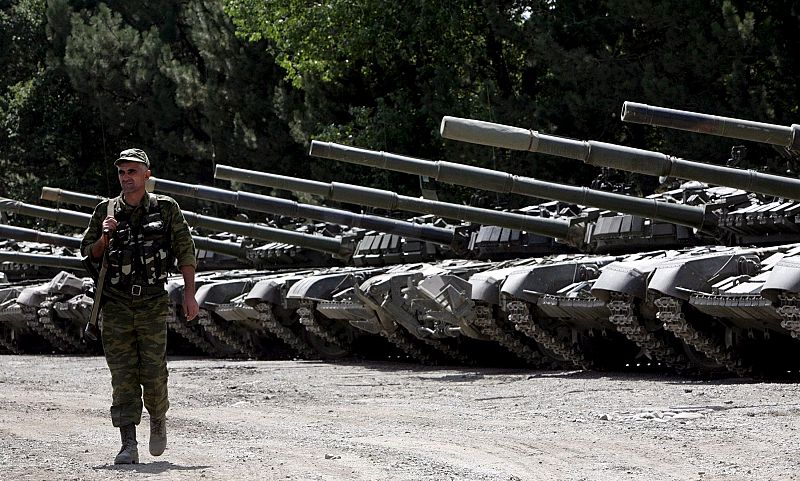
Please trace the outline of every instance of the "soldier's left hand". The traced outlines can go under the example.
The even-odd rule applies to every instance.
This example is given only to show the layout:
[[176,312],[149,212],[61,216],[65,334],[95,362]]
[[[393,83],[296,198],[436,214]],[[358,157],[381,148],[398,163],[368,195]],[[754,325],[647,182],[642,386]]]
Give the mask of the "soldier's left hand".
[[197,302],[194,296],[185,292],[184,298],[184,302],[183,307],[187,322],[193,320],[199,313],[199,307]]

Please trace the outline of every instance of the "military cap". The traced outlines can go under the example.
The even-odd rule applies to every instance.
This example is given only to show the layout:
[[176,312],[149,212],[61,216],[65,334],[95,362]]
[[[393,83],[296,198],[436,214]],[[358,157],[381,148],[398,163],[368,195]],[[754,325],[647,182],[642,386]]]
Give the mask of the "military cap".
[[150,164],[149,159],[144,151],[136,148],[131,149],[127,149],[120,152],[119,157],[114,163],[114,165],[124,162],[136,162],[145,164],[149,170]]

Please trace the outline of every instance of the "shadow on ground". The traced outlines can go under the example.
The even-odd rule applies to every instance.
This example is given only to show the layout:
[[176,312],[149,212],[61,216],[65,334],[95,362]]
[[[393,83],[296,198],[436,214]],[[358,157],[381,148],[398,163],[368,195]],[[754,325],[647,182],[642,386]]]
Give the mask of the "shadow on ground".
[[94,466],[93,469],[100,470],[129,471],[152,474],[158,474],[171,471],[192,471],[210,468],[212,466],[185,466],[174,464],[168,461],[156,461],[158,462],[121,465],[108,464],[99,466]]

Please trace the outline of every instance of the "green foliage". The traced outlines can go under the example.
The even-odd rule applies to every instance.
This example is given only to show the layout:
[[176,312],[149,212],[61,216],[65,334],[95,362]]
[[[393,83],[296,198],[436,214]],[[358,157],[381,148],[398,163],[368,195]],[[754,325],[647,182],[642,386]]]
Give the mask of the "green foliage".
[[[132,11],[121,2],[119,11],[112,9],[115,4],[99,4],[96,9],[75,11],[71,15],[69,30],[59,34],[66,37],[63,67],[70,77],[74,89],[85,96],[104,124],[107,134],[116,140],[113,151],[135,144],[150,152],[156,173],[211,181],[216,162],[263,162],[286,169],[287,158],[296,152],[281,125],[272,112],[270,78],[275,78],[272,59],[263,53],[263,47],[243,45],[233,34],[233,26],[215,1],[180,3],[165,2],[157,5],[159,12],[144,8]],[[142,12],[149,12],[149,17],[162,19],[159,23],[142,21]]]
[[[623,123],[618,113],[624,100],[790,125],[798,119],[797,80],[800,69],[797,4],[776,1],[712,0],[708,2],[638,0],[560,1],[546,0],[455,0],[450,2],[366,0],[225,0],[156,1],[16,0],[0,4],[0,115],[0,195],[34,201],[42,184],[113,195],[118,187],[110,162],[119,150],[137,145],[150,153],[157,176],[211,184],[216,163],[318,179],[359,183],[415,195],[420,191],[416,177],[309,158],[304,154],[312,138],[437,160],[442,159],[585,186],[599,173],[578,161],[441,140],[438,131],[442,115],[475,118],[535,129],[546,133],[625,144],[703,161],[726,162],[733,140]],[[748,145],[748,160],[742,166],[782,173],[798,171],[795,158],[762,145]],[[458,201],[470,197],[470,190],[443,186],[443,198]],[[645,194],[655,188],[655,180],[623,174]]]
[[[620,123],[618,115],[622,102],[628,100],[785,124],[798,112],[791,87],[798,67],[793,51],[798,12],[787,13],[781,2],[612,0],[567,2],[542,1],[412,2],[325,0],[315,2],[230,0],[225,5],[244,39],[267,40],[286,77],[303,95],[293,106],[299,113],[289,116],[297,139],[315,138],[427,157],[442,157],[575,184],[587,184],[597,172],[569,160],[442,141],[436,131],[442,115],[471,117],[537,129],[547,133],[626,144],[719,163],[727,160],[730,140]],[[762,146],[751,146],[752,155],[762,166],[777,156]],[[639,190],[650,191],[655,185],[637,176],[627,176],[648,185]],[[369,180],[390,182],[385,173]],[[314,170],[330,177],[330,170],[323,167]],[[337,177],[352,174],[336,170]]]

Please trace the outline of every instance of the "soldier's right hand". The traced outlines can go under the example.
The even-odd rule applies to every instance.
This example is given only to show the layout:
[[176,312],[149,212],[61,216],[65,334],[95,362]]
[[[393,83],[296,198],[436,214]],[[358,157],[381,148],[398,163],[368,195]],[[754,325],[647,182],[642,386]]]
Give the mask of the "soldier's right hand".
[[119,222],[112,216],[107,216],[102,224],[102,230],[104,235],[109,235],[115,231]]
[[107,216],[102,224],[102,234],[93,247],[93,257],[99,257],[105,249],[109,246],[111,234],[117,229],[118,222],[113,216]]

